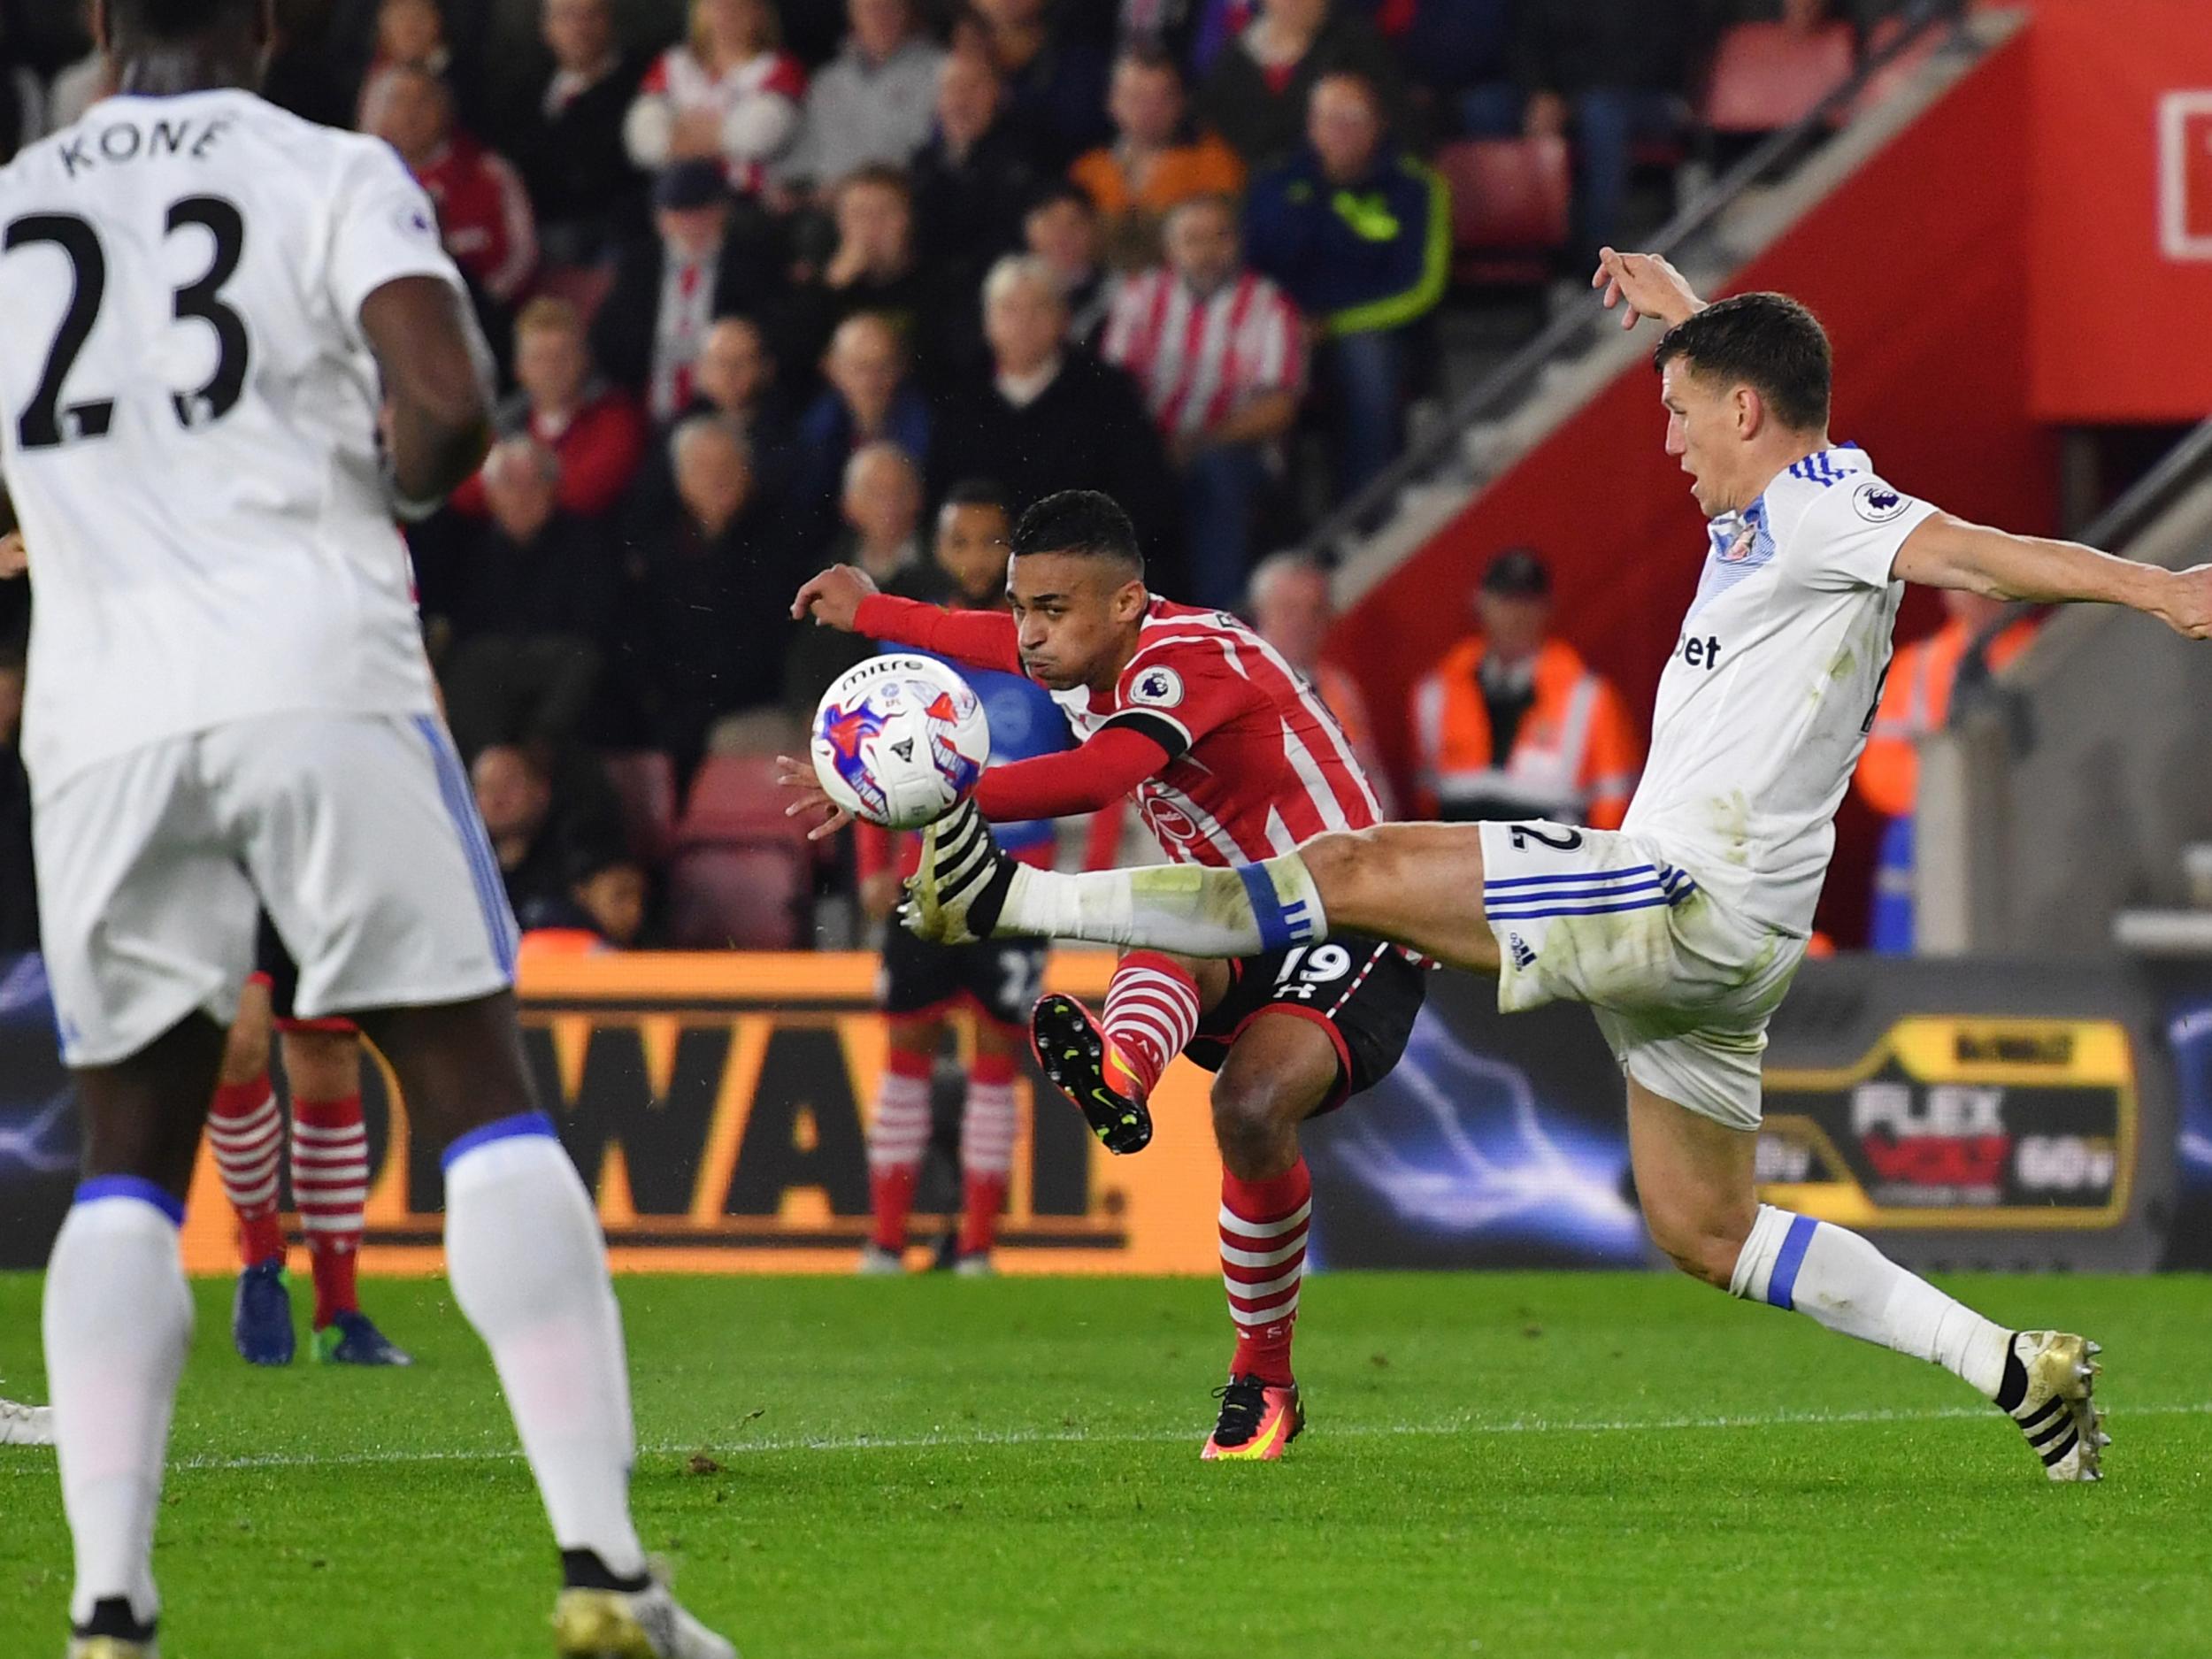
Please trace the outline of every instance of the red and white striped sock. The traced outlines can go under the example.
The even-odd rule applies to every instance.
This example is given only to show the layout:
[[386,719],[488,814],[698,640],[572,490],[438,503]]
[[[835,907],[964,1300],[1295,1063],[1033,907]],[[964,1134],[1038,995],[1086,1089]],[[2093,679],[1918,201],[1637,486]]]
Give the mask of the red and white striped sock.
[[1120,1056],[1141,1098],[1148,1098],[1170,1063],[1193,1038],[1202,1015],[1197,981],[1181,963],[1157,952],[1137,950],[1123,956],[1111,979],[1104,1006],[1102,1028]]
[[931,1087],[933,1057],[894,1048],[879,1079],[868,1144],[874,1244],[882,1249],[903,1250],[922,1159],[931,1128]]
[[315,1291],[314,1329],[326,1328],[339,1313],[357,1312],[357,1255],[362,1238],[368,1174],[368,1148],[358,1094],[328,1101],[295,1100],[293,1110],[291,1168],[294,1197],[310,1253]]
[[1302,1156],[1289,1171],[1268,1179],[1247,1182],[1225,1170],[1219,1226],[1225,1285],[1237,1335],[1231,1375],[1255,1375],[1270,1383],[1286,1386],[1292,1382],[1291,1345],[1306,1253],[1311,1188],[1309,1167]]
[[247,1082],[218,1085],[209,1113],[208,1135],[224,1191],[236,1215],[241,1233],[242,1262],[249,1267],[284,1258],[285,1244],[280,1217],[278,1172],[283,1145],[283,1125],[266,1071]]
[[963,1123],[961,1153],[964,1182],[963,1218],[958,1248],[963,1255],[983,1254],[992,1249],[1009,1181],[1017,1129],[1017,1112],[1014,1088],[1015,1064],[1011,1055],[978,1055],[971,1064]]

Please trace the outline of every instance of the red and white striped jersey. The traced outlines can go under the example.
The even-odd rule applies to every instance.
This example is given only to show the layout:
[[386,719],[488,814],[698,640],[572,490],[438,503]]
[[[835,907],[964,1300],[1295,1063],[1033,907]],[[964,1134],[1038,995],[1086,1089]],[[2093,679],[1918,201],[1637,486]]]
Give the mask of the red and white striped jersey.
[[[796,58],[780,51],[764,51],[716,76],[684,45],[665,50],[649,71],[640,88],[639,103],[661,99],[676,113],[710,112],[721,123],[725,168],[733,189],[746,196],[757,193],[767,181],[770,164],[787,148],[797,133],[806,87],[805,70]],[[634,157],[658,167],[667,157]]]
[[1268,280],[1248,271],[1209,296],[1200,297],[1170,269],[1158,267],[1129,279],[1116,298],[1101,348],[1102,355],[1136,379],[1156,423],[1169,434],[1211,431],[1262,392],[1301,390],[1304,376],[1304,347],[1297,311],[1292,303]]
[[1136,790],[1139,810],[1166,855],[1172,860],[1221,866],[1274,857],[1323,831],[1365,828],[1380,820],[1378,803],[1344,734],[1311,686],[1268,643],[1233,615],[1153,600],[1141,625],[1139,647],[1111,694],[1079,690],[1054,694],[1080,739],[1110,726],[1135,729],[1166,749],[1170,762]]

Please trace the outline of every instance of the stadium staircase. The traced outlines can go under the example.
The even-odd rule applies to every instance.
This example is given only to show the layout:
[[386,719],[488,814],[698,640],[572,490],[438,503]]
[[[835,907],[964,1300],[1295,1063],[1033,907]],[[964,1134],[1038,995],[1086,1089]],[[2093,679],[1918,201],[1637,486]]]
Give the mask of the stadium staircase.
[[[1647,245],[1669,254],[1708,295],[1772,288],[1800,296],[1824,318],[1839,356],[1835,437],[1863,440],[1886,475],[1963,515],[2042,534],[2057,529],[2057,439],[2031,419],[2022,354],[2028,161],[2020,136],[2029,77],[2024,17],[2003,10],[1972,13],[1930,0],[1877,42],[1858,68],[1816,100],[1801,87],[1791,95],[1801,119],[1755,142]],[[1647,710],[1695,582],[1703,528],[1677,463],[1665,454],[1649,326],[1627,336],[1594,303],[1562,305],[1547,326],[1420,432],[1398,465],[1322,524],[1307,547],[1335,565],[1341,617],[1328,655],[1362,682],[1391,770],[1408,772],[1403,709],[1413,681],[1470,626],[1468,602],[1486,560],[1509,544],[1536,545],[1554,566],[1559,631],[1619,685],[1632,707]],[[1824,926],[1847,941],[1863,935],[1874,826],[1847,808]],[[1932,601],[1909,603],[1903,636],[1933,625]]]

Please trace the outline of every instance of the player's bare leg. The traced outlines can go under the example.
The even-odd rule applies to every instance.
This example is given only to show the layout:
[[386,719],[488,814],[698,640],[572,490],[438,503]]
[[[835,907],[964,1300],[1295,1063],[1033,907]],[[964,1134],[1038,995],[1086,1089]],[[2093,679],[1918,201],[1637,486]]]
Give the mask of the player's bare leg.
[[269,1076],[273,1027],[270,986],[257,974],[243,987],[236,1016],[227,1033],[206,1129],[217,1171],[237,1223],[242,1269],[234,1300],[232,1337],[236,1352],[250,1363],[282,1366],[293,1361],[296,1340],[286,1269],[287,1248],[280,1210],[279,1173],[284,1146],[284,1124]]
[[933,1076],[948,1026],[937,1013],[889,1018],[887,1060],[879,1078],[867,1144],[873,1232],[863,1249],[857,1270],[863,1277],[902,1274],[910,1218],[931,1131]]
[[1756,1135],[1690,1111],[1631,1079],[1628,1088],[1631,1151],[1638,1194],[1653,1240],[1682,1271],[1738,1296],[1804,1313],[1828,1328],[1945,1366],[2014,1417],[2053,1481],[2095,1480],[2106,1437],[2093,1397],[2095,1345],[2063,1332],[2012,1332],[1993,1323],[1886,1257],[1870,1241],[1846,1229],[1757,1202],[1753,1181]]
[[1326,1102],[1340,1083],[1340,1062],[1335,1046],[1317,1022],[1290,1012],[1263,1012],[1232,1045],[1211,1090],[1213,1125],[1224,1166],[1220,1240],[1225,1286],[1237,1337],[1218,1420],[1201,1455],[1206,1459],[1265,1460],[1279,1458],[1305,1425],[1291,1356],[1310,1213],[1311,1180],[1299,1145],[1298,1125]]
[[1111,979],[1102,1018],[1075,998],[1055,993],[1041,997],[1033,1011],[1029,1035],[1041,1071],[1080,1111],[1101,1142],[1115,1154],[1134,1154],[1148,1144],[1154,1131],[1148,1100],[1167,1067],[1190,1041],[1204,1012],[1217,1005],[1230,987],[1232,973],[1225,963],[1138,949],[1123,955]]
[[962,1210],[953,1271],[969,1277],[990,1275],[999,1217],[1010,1179],[1012,1151],[1018,1128],[1014,1087],[1019,1054],[1027,1033],[979,1012],[974,1018],[973,1043],[961,1133]]
[[176,1241],[183,1204],[224,1046],[223,1030],[196,1012],[126,1060],[75,1072],[85,1137],[82,1182],[54,1246],[45,1281],[42,1327],[65,1505],[74,1544],[76,1573],[71,1604],[73,1653],[117,1659],[152,1652],[158,1608],[150,1555],[175,1391],[189,1345],[194,1315]]
[[458,1004],[357,1013],[352,1016],[393,1064],[415,1122],[445,1147],[447,1269],[457,1305],[488,1346],[562,1554],[565,1583],[555,1616],[558,1651],[567,1659],[732,1659],[735,1650],[683,1611],[649,1569],[629,1512],[628,1488],[634,1444],[623,1333],[600,1231],[588,1193],[534,1099],[522,1054],[514,995],[504,991]]
[[310,1256],[315,1297],[311,1351],[319,1362],[365,1366],[407,1366],[411,1357],[389,1341],[359,1307],[357,1273],[369,1168],[360,1087],[362,1056],[360,1037],[349,1025],[327,1030],[317,1022],[302,1022],[283,1031],[280,1040],[291,1104],[291,1163],[293,1192]]

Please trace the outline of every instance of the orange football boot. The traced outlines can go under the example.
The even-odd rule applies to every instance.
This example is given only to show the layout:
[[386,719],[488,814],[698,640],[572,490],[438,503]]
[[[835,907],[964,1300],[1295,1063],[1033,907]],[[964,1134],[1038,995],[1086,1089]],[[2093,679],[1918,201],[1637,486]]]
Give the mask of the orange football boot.
[[1111,1153],[1126,1154],[1141,1151],[1152,1139],[1153,1125],[1142,1086],[1110,1037],[1084,1004],[1071,997],[1056,994],[1042,996],[1032,1010],[1032,1042],[1043,1073],[1083,1113],[1094,1133]]
[[1282,1457],[1289,1443],[1303,1430],[1305,1419],[1298,1386],[1267,1383],[1254,1375],[1236,1376],[1215,1394],[1222,1402],[1219,1420],[1202,1451],[1202,1460],[1274,1460]]

